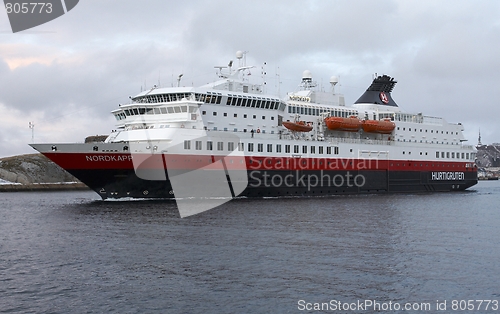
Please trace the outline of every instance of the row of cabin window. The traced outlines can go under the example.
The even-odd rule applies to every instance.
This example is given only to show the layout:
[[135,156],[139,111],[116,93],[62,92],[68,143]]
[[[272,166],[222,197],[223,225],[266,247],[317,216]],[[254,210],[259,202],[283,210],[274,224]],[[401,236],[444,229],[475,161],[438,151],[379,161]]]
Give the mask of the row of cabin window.
[[[403,139],[397,139],[397,141],[408,142],[410,142],[411,144],[412,140],[410,138],[409,140]],[[459,145],[459,143],[454,143],[446,142],[446,145]],[[425,140],[425,143],[429,143],[434,144],[434,143],[434,141],[431,141]],[[438,142],[440,141],[436,141],[435,143],[438,144],[444,144],[444,141]],[[420,143],[424,143],[424,141],[423,140],[419,140]],[[414,143],[417,143],[417,139],[413,140]]]
[[227,106],[247,107],[251,108],[270,109],[275,110],[279,109],[280,105],[287,106],[278,100],[268,99],[270,98],[250,97],[236,97],[228,96],[226,103]]
[[409,122],[419,123],[423,123],[423,116],[419,115],[408,114],[400,113],[395,113],[394,116],[394,118],[396,121]]
[[[126,119],[127,116],[142,115],[152,115],[182,113],[188,112],[188,105],[182,105],[180,106],[157,107],[153,108],[143,108],[145,107],[138,108],[124,109],[122,113],[115,114],[115,118],[118,120]],[[189,112],[193,113],[197,113],[197,107],[193,106],[189,106]]]
[[[414,128],[414,132],[417,132],[417,128]],[[409,128],[408,131],[412,131],[412,128]],[[434,133],[434,130],[431,129],[431,133]],[[438,134],[439,132],[437,129],[435,133]],[[403,127],[403,131],[407,130],[405,129],[407,128]],[[450,134],[449,133],[449,131],[446,131],[446,134]],[[397,127],[397,130],[400,130],[400,127]],[[426,134],[428,131],[426,128],[425,130]],[[444,134],[444,131],[441,131],[441,134]],[[458,135],[458,132],[455,132],[455,135]],[[420,128],[420,132],[423,132],[422,128],[421,130]],[[453,132],[450,133],[452,136],[453,134]]]
[[[473,160],[475,157],[475,153],[467,153],[461,152],[463,153],[457,152],[436,152],[436,158],[445,158],[460,159]],[[468,158],[471,157],[470,159]]]
[[311,108],[300,106],[295,106],[289,105],[288,108],[288,113],[292,114],[311,115],[319,116],[320,114],[325,112],[330,114],[330,116],[340,117],[344,117],[346,118],[352,116],[357,116],[358,112],[357,111],[345,110],[334,110],[323,108]]
[[[193,93],[173,93],[169,94],[165,94],[151,95],[141,96],[133,99],[134,102],[139,103],[163,103],[167,102],[180,101],[184,99],[188,99],[192,98]],[[198,101],[204,101],[206,95],[204,94],[195,94],[195,99]]]
[[[211,114],[214,116],[217,116],[218,114],[219,113],[215,111]],[[225,111],[223,114],[224,117],[227,117],[228,115]],[[234,112],[233,117],[238,117],[238,114]],[[207,112],[206,111],[202,111],[202,115],[206,115]],[[243,118],[247,118],[247,114],[243,114]],[[253,115],[253,119],[257,119],[257,115]],[[263,115],[262,118],[264,121],[266,118],[266,116]],[[271,116],[270,119],[273,120],[276,118],[273,116]]]
[[[324,154],[325,151],[324,146],[321,146],[293,145],[293,154],[307,154],[309,150],[309,154],[316,154],[316,147],[318,154]],[[203,141],[195,141],[195,150],[203,150]],[[227,151],[234,151],[235,147],[235,142],[227,142]],[[211,141],[206,141],[206,150],[214,150],[214,143]],[[191,140],[184,140],[184,149],[189,150],[191,149]],[[247,143],[247,152],[254,152],[255,147],[253,143]],[[224,142],[217,142],[217,151],[224,151]],[[257,152],[264,152],[264,143],[257,143]],[[291,153],[292,145],[285,144],[284,147],[284,153]],[[282,153],[282,144],[276,144],[275,149],[277,153]],[[266,144],[266,152],[273,152],[273,144]],[[244,143],[238,143],[238,151],[244,151]],[[326,150],[326,154],[332,154],[332,147],[327,145]],[[339,147],[333,147],[333,154],[339,154]]]

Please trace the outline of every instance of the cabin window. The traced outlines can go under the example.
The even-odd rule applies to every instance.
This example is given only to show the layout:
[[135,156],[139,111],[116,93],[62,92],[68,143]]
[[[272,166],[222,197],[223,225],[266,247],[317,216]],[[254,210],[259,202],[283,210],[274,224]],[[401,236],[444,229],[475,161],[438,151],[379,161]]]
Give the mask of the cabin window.
[[249,152],[253,152],[253,150],[254,144],[252,143],[248,143],[248,150]]
[[244,143],[240,143],[242,142],[238,143],[238,151],[244,151]]
[[196,141],[195,144],[195,149],[198,150],[202,150],[202,141]]
[[323,154],[323,148],[324,150],[323,146],[319,146],[318,148],[318,152],[319,154]]
[[290,153],[290,145],[285,145],[285,153]]
[[228,151],[234,151],[234,142],[228,142]]
[[174,111],[173,107],[167,107],[167,110],[169,114],[173,114],[174,112]]
[[181,110],[181,112],[187,112],[187,106],[183,105],[184,106],[180,106]]
[[256,115],[253,115],[253,119],[256,119]]
[[235,119],[237,116],[236,112],[234,115]]
[[436,152],[436,158],[439,158],[439,152]]
[[311,146],[310,148],[310,152],[311,154],[315,154],[315,146]]
[[191,147],[191,141],[187,140],[185,140],[184,143],[184,149],[189,150]]
[[202,111],[202,115],[206,115],[206,111]]
[[258,143],[258,152],[263,152],[263,144],[262,143]]
[[213,150],[213,142],[211,141],[207,141],[207,150]]
[[281,144],[277,144],[276,147],[276,151],[277,153],[281,153],[281,147],[282,149]]
[[213,116],[217,116],[217,112],[213,112]]
[[328,156],[330,154],[332,154],[332,150],[331,147],[327,147],[327,152]]
[[247,114],[243,114],[245,115],[242,117],[247,118]]
[[302,152],[303,154],[307,154],[307,147],[305,144],[302,148]]
[[267,152],[272,152],[272,144],[267,144]]
[[218,151],[222,151],[223,149],[223,142],[217,142],[217,149]]
[[223,113],[223,116],[226,117],[227,117],[227,113]]
[[339,154],[339,147],[334,147],[334,154]]
[[265,116],[262,116],[262,119],[265,120]]
[[463,153],[461,153],[461,159],[464,159],[465,158],[465,154]]

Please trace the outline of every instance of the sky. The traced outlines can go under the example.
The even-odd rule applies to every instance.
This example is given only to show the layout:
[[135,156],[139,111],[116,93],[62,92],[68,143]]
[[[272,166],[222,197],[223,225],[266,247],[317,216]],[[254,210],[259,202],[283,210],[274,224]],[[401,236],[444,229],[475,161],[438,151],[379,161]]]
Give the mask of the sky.
[[[183,86],[196,86],[215,81],[216,74],[215,66],[228,64],[238,50],[246,51],[246,65],[255,65],[252,75],[257,79],[266,81],[269,93],[278,93],[282,96],[297,89],[304,70],[310,70],[316,82],[327,89],[330,77],[335,75],[340,79],[335,91],[345,95],[347,105],[354,103],[370,84],[374,73],[390,75],[399,81],[391,95],[403,111],[445,118],[448,122],[463,123],[468,144],[477,144],[479,129],[483,145],[500,141],[500,1],[428,0],[332,0],[326,1],[304,0],[242,1],[238,0],[184,1],[144,0],[81,0],[76,7],[59,18],[26,31],[12,33],[5,9],[0,8],[0,157],[36,152],[27,145],[32,142],[83,142],[88,135],[109,134],[116,122],[110,112],[136,94],[155,85],[170,87],[181,73]],[[263,65],[266,77],[261,76]],[[30,130],[29,122],[36,126]]]

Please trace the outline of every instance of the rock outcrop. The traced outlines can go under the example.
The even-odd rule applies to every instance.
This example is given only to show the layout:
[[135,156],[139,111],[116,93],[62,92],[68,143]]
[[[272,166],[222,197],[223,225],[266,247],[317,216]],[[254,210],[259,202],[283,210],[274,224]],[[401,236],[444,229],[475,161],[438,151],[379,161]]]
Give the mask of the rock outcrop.
[[25,155],[9,157],[0,159],[0,179],[14,183],[19,183],[24,185],[33,184],[51,183],[72,182],[78,182],[78,180],[44,156],[41,154],[31,154],[29,155]]

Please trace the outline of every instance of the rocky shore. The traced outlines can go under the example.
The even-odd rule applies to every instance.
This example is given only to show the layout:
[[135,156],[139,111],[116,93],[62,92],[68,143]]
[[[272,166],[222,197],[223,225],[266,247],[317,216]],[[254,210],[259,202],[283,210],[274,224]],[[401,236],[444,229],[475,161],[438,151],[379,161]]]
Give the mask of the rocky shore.
[[41,191],[64,190],[74,190],[89,189],[84,184],[80,182],[70,174],[61,168],[41,154],[32,154],[28,155],[14,156],[0,159],[0,192],[27,191]]

